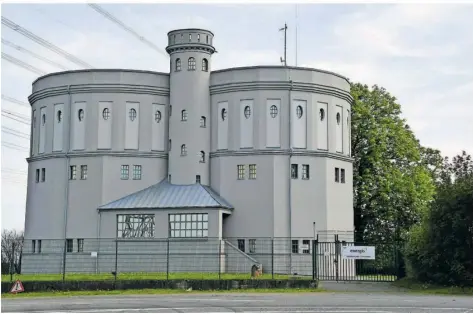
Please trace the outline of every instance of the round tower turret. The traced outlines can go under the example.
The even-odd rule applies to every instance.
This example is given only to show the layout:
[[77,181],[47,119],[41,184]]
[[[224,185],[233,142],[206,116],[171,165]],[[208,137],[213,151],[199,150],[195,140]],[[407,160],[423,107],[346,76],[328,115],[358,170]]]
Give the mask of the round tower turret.
[[170,94],[169,127],[169,148],[168,171],[170,182],[174,184],[192,184],[197,182],[206,185],[210,185],[210,167],[209,163],[210,143],[210,97],[209,90],[211,55],[216,51],[212,44],[214,36],[212,32],[201,29],[180,29],[168,32],[168,45],[166,49],[170,56]]

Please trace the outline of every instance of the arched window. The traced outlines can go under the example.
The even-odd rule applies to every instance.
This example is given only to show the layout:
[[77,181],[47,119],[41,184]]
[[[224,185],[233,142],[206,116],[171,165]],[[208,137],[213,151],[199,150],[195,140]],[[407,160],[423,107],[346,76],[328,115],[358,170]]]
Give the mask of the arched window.
[[246,119],[250,119],[249,118],[251,115],[251,110],[250,106],[246,106],[244,109],[244,115]]
[[168,150],[171,151],[172,146],[172,142],[171,139],[169,139],[168,144]]
[[227,112],[226,108],[223,108],[221,111],[221,115],[222,121],[226,121],[225,120],[227,116]]
[[155,114],[155,122],[158,123],[161,121],[162,115],[161,117],[161,113],[158,109]]
[[272,105],[270,108],[270,115],[273,119],[274,118],[276,117],[278,113],[278,109],[276,105]]
[[135,109],[133,108],[132,107],[129,111],[129,117],[131,121],[134,121],[136,118],[137,114]]
[[180,71],[181,69],[181,62],[180,58],[177,58],[176,61],[175,67],[175,71]]
[[340,113],[338,113],[337,112],[336,117],[337,124],[340,124],[341,116],[340,118]]
[[61,123],[62,119],[62,112],[60,109],[57,113],[57,122],[60,123]]
[[181,113],[181,121],[187,121],[187,112],[186,110],[182,110]]
[[202,71],[203,71],[207,72],[208,70],[208,61],[205,57],[202,61]]
[[296,110],[296,114],[299,119],[302,117],[303,113],[303,111],[302,106],[297,106]]
[[325,112],[323,108],[320,108],[319,113],[320,120],[323,121],[325,116]]
[[78,112],[78,117],[79,121],[82,121],[84,117],[84,111],[83,109],[79,109]]
[[102,114],[102,116],[104,120],[108,120],[110,116],[110,112],[109,108],[104,108]]
[[197,34],[197,41],[200,42],[200,34]]
[[196,68],[196,63],[195,58],[191,57],[188,60],[188,70],[195,70]]
[[42,116],[42,125],[44,126],[46,122],[46,116],[44,113]]
[[209,37],[210,36],[206,35],[206,42],[208,45],[209,41]]
[[205,116],[201,116],[200,122],[200,126],[201,128],[205,128],[206,126],[206,118]]
[[205,153],[206,152],[202,151],[200,153],[200,163],[205,163]]
[[192,34],[189,34],[189,42],[193,41],[192,40]]
[[181,156],[183,156],[187,155],[187,149],[185,144],[182,144],[181,147]]

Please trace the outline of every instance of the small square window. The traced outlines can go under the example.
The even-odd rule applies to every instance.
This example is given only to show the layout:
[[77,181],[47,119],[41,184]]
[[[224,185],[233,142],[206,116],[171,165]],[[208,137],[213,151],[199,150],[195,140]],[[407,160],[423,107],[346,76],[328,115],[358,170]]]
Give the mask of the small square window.
[[298,164],[291,164],[291,178],[293,179],[297,179],[298,177]]
[[238,249],[243,252],[245,252],[245,240],[243,239],[238,239]]
[[239,180],[243,180],[245,177],[245,170],[244,165],[239,165],[237,166],[238,172],[238,178]]
[[297,240],[292,240],[291,246],[292,248],[292,253],[296,254],[299,253],[299,246],[298,248],[299,241]]
[[249,167],[249,179],[256,179],[256,164],[250,164]]
[[70,168],[69,179],[72,180],[76,180],[76,165],[71,165]]
[[345,183],[345,169],[341,169],[341,183]]
[[73,240],[71,239],[67,239],[66,242],[66,252],[70,253],[73,252]]
[[302,165],[302,179],[307,179],[305,180],[309,179],[309,165]]
[[255,253],[256,251],[256,239],[249,239],[249,253]]
[[121,180],[128,180],[129,178],[129,165],[121,165]]
[[335,168],[335,182],[339,182],[339,168]]
[[84,240],[85,239],[77,239],[77,244],[78,246],[77,251],[79,252],[83,252]]
[[40,169],[36,169],[36,177],[35,181],[38,183],[40,179]]
[[133,180],[141,180],[142,174],[142,166],[140,165],[133,165]]
[[81,165],[81,169],[80,178],[82,180],[86,180],[87,178],[87,165]]
[[41,171],[41,181],[44,182],[46,178],[46,173],[45,168],[42,168]]

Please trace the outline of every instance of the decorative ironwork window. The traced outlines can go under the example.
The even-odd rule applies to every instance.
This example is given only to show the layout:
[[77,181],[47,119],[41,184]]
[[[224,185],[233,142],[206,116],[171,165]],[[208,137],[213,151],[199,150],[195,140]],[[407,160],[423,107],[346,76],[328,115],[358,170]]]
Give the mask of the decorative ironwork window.
[[129,165],[121,165],[121,179],[124,180],[128,180],[129,178]]
[[301,118],[303,114],[303,110],[302,106],[297,106],[296,111],[297,118],[301,119],[299,118]]
[[244,115],[246,119],[250,119],[249,118],[251,115],[251,110],[250,106],[246,106],[244,109]]
[[87,165],[81,165],[81,172],[80,177],[81,175],[80,179],[82,180],[86,180],[87,178]]
[[200,120],[200,126],[201,128],[205,128],[206,126],[206,117],[202,116]]
[[203,71],[207,72],[208,70],[208,60],[204,58],[202,61],[202,71]]
[[238,178],[239,180],[243,180],[245,177],[245,170],[244,165],[239,165],[237,166],[238,174]]
[[78,112],[78,117],[79,121],[82,121],[84,117],[84,111],[83,109],[79,109]]
[[169,236],[172,238],[199,238],[208,237],[208,214],[188,213],[190,214],[169,214]]
[[297,179],[298,177],[298,164],[291,164],[291,178],[293,179]]
[[187,121],[187,119],[188,115],[186,110],[182,110],[181,113],[181,121]]
[[70,166],[70,170],[69,179],[72,180],[76,180],[76,174],[77,168],[76,170],[76,165],[72,165]]
[[274,118],[276,117],[278,113],[278,109],[277,106],[273,105],[270,108],[270,115],[273,119]]
[[176,58],[175,71],[178,72],[176,71],[181,71],[181,61],[179,57],[177,60]]
[[160,123],[162,116],[160,111],[158,109],[155,114],[155,121],[156,123]]
[[309,179],[310,174],[309,171],[309,165],[304,164],[303,166],[302,164],[302,179]]
[[256,164],[250,164],[249,167],[249,179],[256,179]]
[[104,120],[108,120],[110,116],[110,112],[109,108],[104,108],[102,114],[102,116]]
[[188,60],[188,70],[195,70],[196,68],[196,63],[195,58],[191,57]]
[[136,119],[137,115],[137,113],[135,109],[133,108],[132,107],[129,111],[129,117],[131,121],[134,121]]
[[155,215],[151,214],[118,214],[117,217],[117,238],[153,238],[155,230]]
[[133,180],[141,180],[142,174],[142,166],[140,165],[133,165]]

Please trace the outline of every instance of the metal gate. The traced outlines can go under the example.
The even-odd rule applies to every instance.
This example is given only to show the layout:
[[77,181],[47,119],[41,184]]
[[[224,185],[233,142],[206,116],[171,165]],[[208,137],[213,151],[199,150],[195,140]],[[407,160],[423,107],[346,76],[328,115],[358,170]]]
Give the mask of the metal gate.
[[[314,278],[323,281],[380,281],[387,282],[397,280],[400,275],[400,260],[399,247],[394,243],[380,243],[374,244],[370,243],[348,242],[336,240],[332,242],[320,242],[314,239],[314,247],[312,259],[313,263]],[[354,252],[354,254],[346,253],[348,252]],[[363,251],[366,254],[359,253]],[[370,253],[369,257],[366,253]]]

